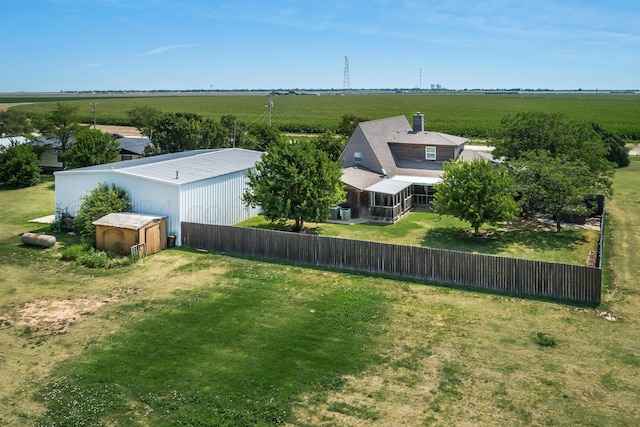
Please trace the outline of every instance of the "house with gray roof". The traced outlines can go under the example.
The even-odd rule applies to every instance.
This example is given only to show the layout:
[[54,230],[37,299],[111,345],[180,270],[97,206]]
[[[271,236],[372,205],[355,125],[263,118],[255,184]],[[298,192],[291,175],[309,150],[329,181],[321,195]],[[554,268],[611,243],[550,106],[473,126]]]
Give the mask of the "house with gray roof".
[[[64,166],[63,160],[60,154],[60,144],[58,141],[44,137],[40,137],[35,143],[41,145],[45,148],[40,155],[40,166],[44,173],[48,173],[63,170]],[[119,160],[128,160],[137,159],[144,156],[145,147],[151,144],[150,138],[144,137],[129,137],[116,134],[112,134],[116,139],[120,145]],[[70,141],[70,145],[76,141],[72,137]]]
[[117,140],[120,145],[120,160],[130,160],[137,159],[144,156],[145,148],[151,144],[150,138],[144,137],[133,137],[123,136],[115,134]]
[[122,187],[130,196],[134,213],[166,217],[167,233],[176,234],[176,244],[180,245],[180,230],[182,221],[207,224],[231,225],[257,215],[259,209],[246,206],[241,199],[243,193],[248,186],[246,174],[261,158],[262,152],[235,148],[222,148],[179,152],[69,170],[55,172],[55,204],[57,212],[66,212],[72,216],[76,215],[84,198],[101,183]]
[[413,127],[404,116],[400,116],[369,121],[358,124],[341,155],[343,170],[342,179],[347,189],[347,201],[346,206],[352,210],[350,217],[393,222],[414,207],[428,208],[434,193],[433,187],[440,181],[446,162],[479,158],[491,161],[492,157],[489,153],[465,149],[466,138],[443,133],[424,130],[424,114],[416,113],[413,117]]

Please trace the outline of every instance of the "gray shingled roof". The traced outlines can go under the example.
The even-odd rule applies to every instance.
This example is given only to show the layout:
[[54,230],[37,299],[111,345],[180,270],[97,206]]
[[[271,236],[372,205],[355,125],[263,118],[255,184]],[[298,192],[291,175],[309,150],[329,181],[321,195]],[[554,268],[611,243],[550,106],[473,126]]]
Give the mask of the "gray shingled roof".
[[117,141],[119,142],[121,150],[125,150],[131,153],[139,155],[144,155],[144,150],[146,146],[151,144],[150,139],[145,137],[117,137]]
[[263,152],[234,148],[202,150],[187,151],[137,159],[57,172],[54,174],[75,174],[90,173],[98,171],[114,171],[121,174],[130,175],[167,183],[184,184],[229,174],[253,168],[262,156]]
[[342,180],[345,184],[361,191],[371,185],[386,178],[379,174],[358,166],[354,166],[342,169]]
[[481,159],[487,161],[492,161],[495,159],[491,153],[478,150],[464,149],[460,155],[459,159],[466,161],[472,161],[475,159]]
[[444,146],[462,146],[468,139],[443,133],[426,131],[420,132],[414,132],[406,117],[403,115],[394,117],[364,122],[358,125],[364,134],[376,157],[389,176],[400,175],[432,176],[442,170],[441,164],[425,169],[424,162],[419,169],[410,164],[397,164],[388,143],[401,144],[414,144]]

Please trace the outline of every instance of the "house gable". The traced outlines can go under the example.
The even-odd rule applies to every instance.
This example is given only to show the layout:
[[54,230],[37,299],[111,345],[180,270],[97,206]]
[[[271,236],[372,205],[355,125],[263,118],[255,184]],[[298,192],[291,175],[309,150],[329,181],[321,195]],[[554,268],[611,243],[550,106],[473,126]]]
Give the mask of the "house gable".
[[341,159],[343,163],[343,167],[346,168],[357,166],[380,174],[382,173],[382,166],[366,136],[359,124],[354,131],[341,155]]
[[359,165],[383,176],[392,177],[396,175],[415,176],[439,176],[443,170],[443,162],[457,159],[464,148],[466,138],[440,133],[413,129],[404,115],[359,123],[342,153],[343,167],[347,168],[355,165]]

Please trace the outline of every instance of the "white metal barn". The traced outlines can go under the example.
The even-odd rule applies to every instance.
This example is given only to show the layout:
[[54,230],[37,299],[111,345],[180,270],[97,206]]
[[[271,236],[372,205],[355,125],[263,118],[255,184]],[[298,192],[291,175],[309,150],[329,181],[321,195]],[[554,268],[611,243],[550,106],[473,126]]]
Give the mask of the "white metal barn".
[[64,171],[55,172],[55,204],[57,210],[66,211],[74,217],[82,203],[82,197],[89,194],[99,183],[113,184],[126,190],[130,194],[133,212],[167,217],[167,232],[176,234],[176,244],[181,245],[180,222],[190,222],[207,224],[230,225],[257,215],[260,210],[245,205],[240,198],[247,187],[246,171],[253,168],[262,156],[261,152],[235,148],[186,151]]

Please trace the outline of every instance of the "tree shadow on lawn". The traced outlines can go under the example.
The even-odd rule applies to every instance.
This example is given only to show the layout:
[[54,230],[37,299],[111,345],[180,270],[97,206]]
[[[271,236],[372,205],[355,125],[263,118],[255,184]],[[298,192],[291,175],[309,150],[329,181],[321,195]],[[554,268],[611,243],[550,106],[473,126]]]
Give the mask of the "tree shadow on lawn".
[[554,227],[527,222],[517,222],[506,227],[481,229],[481,237],[473,236],[473,231],[467,228],[451,227],[440,227],[431,229],[426,232],[421,242],[422,246],[432,248],[493,255],[500,254],[508,254],[510,248],[517,246],[526,248],[532,252],[541,252],[565,250],[569,251],[589,241],[580,229],[564,228],[560,233],[556,232]]
[[[272,223],[270,222],[261,223],[256,225],[252,225],[251,228],[255,228],[275,231],[290,232],[294,233],[293,229],[295,225],[292,221],[288,221],[282,224],[276,222]],[[296,233],[315,235],[320,235],[320,227],[316,225],[309,227],[306,222],[302,231]]]
[[68,384],[60,394],[55,382],[43,389],[42,395],[55,394],[56,398],[46,403],[49,409],[46,421],[67,420],[69,416],[85,420],[95,408],[89,405],[81,410],[68,403],[80,400],[79,395],[92,395],[92,385],[101,384],[116,390],[107,399],[113,403],[104,407],[105,402],[97,401],[105,417],[124,422],[133,414],[150,413],[149,423],[172,424],[187,421],[195,425],[274,425],[291,419],[291,406],[305,393],[321,392],[342,387],[344,375],[354,374],[376,361],[375,338],[379,331],[377,326],[384,318],[384,296],[369,286],[341,286],[325,292],[312,292],[309,298],[292,297],[285,286],[272,286],[282,281],[280,270],[270,266],[257,268],[248,265],[228,273],[231,285],[214,291],[186,292],[159,309],[155,307],[152,314],[111,338],[105,346],[58,370]]

